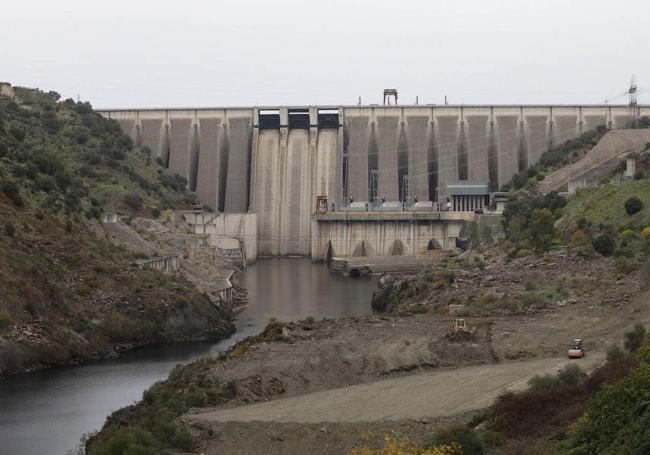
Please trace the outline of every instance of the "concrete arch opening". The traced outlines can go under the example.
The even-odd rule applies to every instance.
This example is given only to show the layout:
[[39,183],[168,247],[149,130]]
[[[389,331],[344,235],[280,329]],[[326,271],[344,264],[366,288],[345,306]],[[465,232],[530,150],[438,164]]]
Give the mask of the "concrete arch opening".
[[437,250],[442,250],[442,248],[439,242],[438,241],[434,239],[430,239],[428,243],[427,248],[428,251]]
[[332,258],[334,255],[333,247],[331,241],[328,241],[327,244],[325,253],[324,258],[327,263],[331,262]]
[[352,257],[353,256],[367,256],[368,254],[368,249],[365,241],[362,241],[358,243],[353,251]]
[[404,255],[405,248],[401,240],[397,239],[392,244],[389,250],[388,254],[391,256],[399,256]]

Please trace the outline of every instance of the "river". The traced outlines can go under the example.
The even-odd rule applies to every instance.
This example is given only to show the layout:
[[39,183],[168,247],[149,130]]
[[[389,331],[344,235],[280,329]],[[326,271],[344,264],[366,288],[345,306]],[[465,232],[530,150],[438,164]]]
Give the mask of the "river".
[[100,428],[108,414],[117,409],[140,399],[143,391],[156,381],[166,378],[169,372],[176,364],[189,362],[200,357],[218,354],[242,338],[260,332],[272,317],[286,321],[302,319],[312,315],[315,319],[362,315],[371,313],[370,296],[376,285],[376,279],[367,277],[354,280],[329,272],[325,266],[311,263],[308,258],[261,259],[240,274],[239,283],[248,290],[249,303],[236,320],[237,332],[229,339],[214,343],[190,343],[149,347],[133,351],[120,358],[87,363],[81,366],[49,370],[25,375],[0,381],[0,452],[5,455],[23,455],[64,454],[75,447],[83,434]]

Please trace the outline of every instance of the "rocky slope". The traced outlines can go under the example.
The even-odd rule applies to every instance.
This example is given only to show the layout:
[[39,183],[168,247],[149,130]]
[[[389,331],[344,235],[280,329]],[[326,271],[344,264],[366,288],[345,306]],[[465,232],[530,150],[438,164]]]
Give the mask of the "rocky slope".
[[140,267],[137,261],[147,256],[109,242],[98,225],[106,212],[116,213],[128,222],[138,216],[156,217],[176,209],[188,208],[194,198],[185,192],[183,178],[169,175],[158,164],[151,161],[147,150],[135,147],[114,122],[104,119],[87,104],[67,100],[59,103],[57,94],[17,88],[0,97],[0,376],[59,365],[67,365],[88,359],[110,355],[128,348],[151,343],[223,337],[233,332],[230,307],[217,305],[182,274],[167,275]]

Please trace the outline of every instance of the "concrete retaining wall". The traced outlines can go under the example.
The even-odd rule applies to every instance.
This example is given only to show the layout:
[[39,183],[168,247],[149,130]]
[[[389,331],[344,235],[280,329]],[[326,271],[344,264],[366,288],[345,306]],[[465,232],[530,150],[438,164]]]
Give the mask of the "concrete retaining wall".
[[173,256],[158,257],[140,261],[138,263],[141,268],[149,268],[158,270],[164,273],[172,273],[178,270],[180,266],[180,255],[171,255]]
[[360,213],[334,213],[315,216],[312,222],[311,256],[313,260],[327,260],[332,257],[369,256],[397,256],[406,255],[414,256],[432,247],[447,250],[454,248],[456,240],[464,223],[475,220],[475,214],[467,212],[418,213],[401,212],[391,213],[379,213],[364,212]]
[[209,235],[208,244],[211,246],[223,246],[220,239],[227,238],[237,239],[243,243],[246,261],[247,264],[255,262],[258,254],[257,227],[257,214],[253,213],[237,213],[213,214],[208,213],[202,214],[193,214],[189,213],[184,216],[189,224],[193,226],[195,234]]

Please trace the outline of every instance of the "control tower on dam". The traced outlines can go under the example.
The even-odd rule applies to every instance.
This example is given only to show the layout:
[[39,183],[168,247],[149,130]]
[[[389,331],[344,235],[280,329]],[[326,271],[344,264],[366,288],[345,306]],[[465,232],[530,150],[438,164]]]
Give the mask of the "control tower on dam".
[[[448,184],[461,181],[486,182],[490,191],[496,191],[516,173],[536,163],[544,151],[602,125],[612,128],[622,128],[634,118],[628,105],[446,105],[370,106],[249,107],[103,110],[102,115],[116,120],[137,144],[151,148],[152,158],[160,158],[164,166],[187,179],[189,190],[214,211],[229,213],[257,213],[257,251],[259,255],[310,255],[312,222],[317,196],[325,196],[334,211],[352,201],[404,201],[408,199],[433,202],[432,208],[442,207],[449,196]],[[650,115],[650,106],[639,106],[639,115]]]

